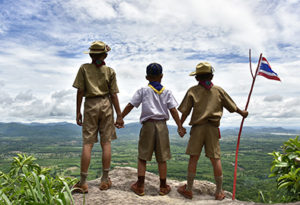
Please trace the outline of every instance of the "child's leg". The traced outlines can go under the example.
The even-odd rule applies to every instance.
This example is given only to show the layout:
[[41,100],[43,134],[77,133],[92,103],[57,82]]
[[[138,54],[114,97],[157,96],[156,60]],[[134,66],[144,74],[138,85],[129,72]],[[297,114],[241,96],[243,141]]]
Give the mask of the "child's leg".
[[144,191],[145,171],[146,173],[146,160],[143,160],[139,158],[138,161],[138,179],[136,183],[135,181],[135,183],[131,185],[131,190],[137,194],[137,195],[142,196],[145,194]]
[[222,186],[223,180],[222,169],[221,160],[216,158],[210,158],[212,165],[213,165],[214,175],[216,183],[216,194],[221,193],[222,191]]
[[88,174],[88,170],[91,158],[91,152],[94,144],[93,143],[91,144],[84,144],[82,149],[81,162],[81,172],[80,174],[81,176],[79,184],[82,185],[86,183],[86,179]]
[[138,176],[145,176],[146,168],[146,160],[138,159]]
[[103,172],[102,176],[101,181],[108,181],[108,174],[110,169],[111,157],[111,143],[110,141],[108,142],[101,142],[100,145],[101,143],[102,153],[102,166]]
[[138,159],[138,179],[137,183],[138,187],[140,187],[144,186],[145,177],[146,167],[146,161],[141,159]]
[[166,187],[166,183],[167,171],[167,163],[165,162],[158,162],[158,166],[160,178],[160,187]]
[[162,161],[164,162],[158,162],[158,166],[160,178],[160,189],[159,193],[160,195],[164,195],[168,194],[171,190],[171,188],[168,184],[167,186],[166,180],[167,174],[167,165],[166,161]]
[[186,190],[191,191],[192,191],[193,184],[196,173],[197,165],[197,163],[199,159],[200,155],[190,155],[190,157],[188,167],[187,184]]

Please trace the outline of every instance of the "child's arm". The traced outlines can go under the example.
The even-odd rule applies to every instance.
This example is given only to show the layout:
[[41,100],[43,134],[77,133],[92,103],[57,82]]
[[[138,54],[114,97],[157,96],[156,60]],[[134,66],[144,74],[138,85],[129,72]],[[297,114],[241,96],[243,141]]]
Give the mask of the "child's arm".
[[126,115],[130,113],[130,111],[135,107],[130,103],[128,103],[126,107],[124,109],[122,113],[122,117],[125,118]]
[[77,125],[82,126],[82,119],[81,108],[82,100],[84,95],[84,91],[79,89],[77,91],[76,109],[76,121]]
[[244,110],[240,110],[238,107],[236,112],[242,116],[244,118],[246,118],[248,115],[248,111]]
[[124,127],[124,123],[120,107],[118,97],[116,93],[112,94],[111,93],[111,97],[112,103],[115,109],[117,116],[116,123],[115,123],[117,126],[117,128],[122,128]]
[[186,114],[182,114],[181,116],[181,120],[182,126],[185,121],[188,115]]
[[181,137],[182,137],[185,135],[186,131],[186,130],[183,126],[182,128],[182,124],[179,117],[177,109],[174,107],[175,108],[171,108],[170,111],[171,114],[178,127],[178,132]]

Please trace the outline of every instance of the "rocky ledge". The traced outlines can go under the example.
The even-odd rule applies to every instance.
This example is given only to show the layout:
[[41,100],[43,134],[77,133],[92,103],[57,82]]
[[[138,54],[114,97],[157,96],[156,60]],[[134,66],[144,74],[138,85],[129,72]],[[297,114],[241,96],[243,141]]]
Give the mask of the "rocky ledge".
[[[161,196],[158,194],[159,186],[159,177],[153,173],[147,172],[145,182],[145,196],[138,196],[130,190],[130,185],[136,181],[137,170],[135,168],[127,167],[116,167],[110,172],[110,176],[112,183],[112,188],[106,191],[100,191],[98,187],[100,183],[100,179],[96,179],[88,182],[89,188],[89,193],[84,195],[82,194],[74,194],[75,205],[80,205],[84,204],[89,205],[101,205],[99,204],[112,205],[116,204],[123,205],[140,205],[138,204],[145,205],[147,204],[156,205],[162,204],[167,205],[180,205],[184,204],[191,205],[213,205],[221,204],[232,205],[256,205],[259,203],[249,202],[245,202],[231,199],[233,195],[229,192],[225,191],[226,197],[223,201],[218,201],[214,200],[215,184],[207,181],[203,181],[195,180],[193,192],[194,196],[192,200],[186,199],[177,192],[177,188],[187,182],[186,181],[168,180],[166,181],[172,188],[171,192],[165,196]],[[300,203],[289,203],[292,205],[300,204]]]

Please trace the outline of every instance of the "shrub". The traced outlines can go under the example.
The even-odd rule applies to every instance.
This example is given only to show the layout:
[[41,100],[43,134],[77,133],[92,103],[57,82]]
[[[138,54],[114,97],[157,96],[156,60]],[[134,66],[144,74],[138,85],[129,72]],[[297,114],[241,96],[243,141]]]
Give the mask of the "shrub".
[[271,173],[268,177],[275,177],[277,184],[277,188],[283,192],[281,192],[282,198],[282,202],[291,202],[300,200],[300,141],[298,136],[294,139],[290,139],[283,144],[282,148],[282,153],[278,152],[268,153],[273,156],[274,160],[273,160],[271,169]]
[[38,164],[34,163],[36,159],[32,156],[18,154],[18,156],[13,158],[10,170],[8,174],[6,174],[0,171],[0,204],[49,204],[74,204],[73,198],[71,194],[71,190],[69,188],[70,185],[75,183],[76,179],[72,179],[68,177],[64,178],[57,176],[50,176],[50,169],[45,168],[41,168]]

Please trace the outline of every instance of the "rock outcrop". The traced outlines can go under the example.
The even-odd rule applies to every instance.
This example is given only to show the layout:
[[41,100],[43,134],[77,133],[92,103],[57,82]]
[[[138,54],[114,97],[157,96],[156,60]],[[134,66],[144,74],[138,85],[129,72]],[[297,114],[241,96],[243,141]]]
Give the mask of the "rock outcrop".
[[110,173],[110,177],[112,181],[112,188],[106,191],[100,191],[98,187],[100,183],[100,179],[93,180],[88,182],[89,188],[89,193],[84,195],[80,194],[74,194],[73,196],[75,200],[75,205],[80,205],[84,204],[89,205],[108,205],[112,204],[123,205],[145,205],[149,204],[153,205],[157,205],[161,204],[166,205],[180,205],[184,204],[207,205],[215,205],[219,204],[234,205],[253,205],[258,203],[250,202],[245,202],[236,200],[234,201],[231,200],[232,194],[225,191],[226,197],[223,201],[218,201],[214,200],[215,184],[207,181],[201,181],[195,180],[193,192],[194,196],[192,200],[186,199],[177,192],[177,187],[185,183],[174,180],[167,180],[167,183],[171,186],[172,190],[167,196],[161,196],[158,194],[159,184],[159,177],[153,173],[147,172],[145,182],[145,196],[138,196],[130,190],[130,185],[136,181],[137,177],[137,171],[135,168],[127,167],[115,167]]

